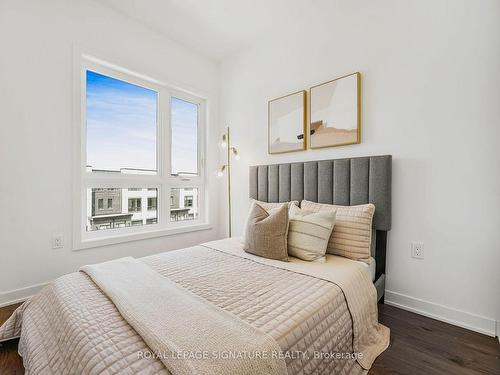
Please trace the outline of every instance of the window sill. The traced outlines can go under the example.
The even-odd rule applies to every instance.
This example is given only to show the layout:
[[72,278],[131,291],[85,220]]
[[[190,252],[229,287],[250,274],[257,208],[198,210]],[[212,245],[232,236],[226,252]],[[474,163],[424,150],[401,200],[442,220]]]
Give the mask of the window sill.
[[93,248],[141,240],[165,236],[168,236],[185,233],[212,229],[212,225],[205,223],[201,224],[188,225],[180,227],[164,229],[164,228],[145,231],[139,233],[127,234],[111,235],[106,237],[102,237],[94,239],[88,239],[80,241],[76,241],[73,245],[73,251],[78,251]]

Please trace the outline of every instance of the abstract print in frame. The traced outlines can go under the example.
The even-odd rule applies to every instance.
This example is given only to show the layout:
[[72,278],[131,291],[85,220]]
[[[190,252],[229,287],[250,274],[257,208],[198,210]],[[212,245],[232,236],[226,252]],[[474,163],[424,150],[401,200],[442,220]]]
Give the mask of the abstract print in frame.
[[310,89],[310,124],[309,132],[311,149],[361,143],[360,132],[360,73],[356,72],[312,87]]
[[306,96],[306,91],[304,90],[275,99],[268,101],[268,150],[269,154],[275,154],[287,152],[306,150],[306,146]]

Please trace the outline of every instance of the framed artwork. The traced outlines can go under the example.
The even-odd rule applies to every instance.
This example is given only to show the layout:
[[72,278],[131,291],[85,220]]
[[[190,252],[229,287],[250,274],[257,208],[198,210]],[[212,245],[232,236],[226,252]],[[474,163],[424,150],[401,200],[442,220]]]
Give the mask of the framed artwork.
[[268,101],[268,153],[273,154],[305,150],[306,148],[306,131],[307,127],[306,122],[306,91],[304,90]]
[[311,149],[361,143],[360,126],[360,73],[356,72],[312,87],[310,89],[310,122],[309,126],[310,144]]

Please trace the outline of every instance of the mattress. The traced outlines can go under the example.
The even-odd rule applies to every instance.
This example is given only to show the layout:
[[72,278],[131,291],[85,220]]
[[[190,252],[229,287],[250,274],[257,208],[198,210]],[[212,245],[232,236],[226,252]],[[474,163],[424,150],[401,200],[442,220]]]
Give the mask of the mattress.
[[375,279],[376,273],[376,262],[374,258],[372,257],[370,257],[368,261],[369,262],[365,262],[357,261],[357,262],[362,264],[365,268],[369,274],[371,279],[374,283]]
[[[288,374],[366,374],[355,358],[330,359],[327,353],[353,353],[353,321],[342,290],[335,284],[322,279],[254,262],[201,246],[140,258],[143,262],[159,273],[211,303],[231,313],[274,338],[284,352],[298,354],[285,358]],[[123,318],[112,303],[85,273],[77,272],[59,278],[18,309],[15,314],[0,330],[0,340],[20,335],[19,349],[27,374],[106,374],[138,374],[145,375],[170,373],[161,361],[153,356],[140,354],[148,351],[148,347],[141,337]],[[327,356],[317,356],[316,353],[326,353]],[[371,265],[365,265],[368,273]]]

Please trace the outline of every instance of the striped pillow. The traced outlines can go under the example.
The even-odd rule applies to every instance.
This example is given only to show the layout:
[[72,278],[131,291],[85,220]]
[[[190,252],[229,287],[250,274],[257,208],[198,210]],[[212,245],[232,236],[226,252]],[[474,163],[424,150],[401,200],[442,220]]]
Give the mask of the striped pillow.
[[288,250],[288,255],[293,256],[308,261],[326,261],[325,255],[329,238],[334,227],[336,214],[335,211],[322,212],[316,213],[304,210],[292,205],[289,210]]
[[315,212],[327,212],[336,211],[336,222],[330,238],[326,252],[330,254],[338,255],[352,259],[365,261],[369,260],[371,254],[370,250],[371,246],[372,228],[372,224],[375,207],[373,204],[368,204],[353,206],[342,206],[316,203],[304,200],[301,203],[301,208]]

